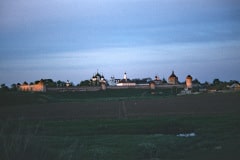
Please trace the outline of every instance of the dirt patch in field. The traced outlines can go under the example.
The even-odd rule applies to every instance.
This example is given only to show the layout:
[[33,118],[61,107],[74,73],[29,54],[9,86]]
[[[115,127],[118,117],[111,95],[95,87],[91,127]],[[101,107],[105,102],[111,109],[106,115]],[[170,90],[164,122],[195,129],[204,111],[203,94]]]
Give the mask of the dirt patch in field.
[[9,119],[32,119],[36,120],[51,119],[71,119],[94,118],[121,118],[140,117],[149,116],[172,115],[190,115],[213,114],[236,113],[240,113],[240,93],[230,93],[226,94],[220,93],[218,94],[211,94],[193,95],[178,97],[170,97],[149,99],[127,100],[110,101],[80,102],[51,103],[45,104],[37,104],[14,106],[10,106],[0,107],[0,119],[4,120]]

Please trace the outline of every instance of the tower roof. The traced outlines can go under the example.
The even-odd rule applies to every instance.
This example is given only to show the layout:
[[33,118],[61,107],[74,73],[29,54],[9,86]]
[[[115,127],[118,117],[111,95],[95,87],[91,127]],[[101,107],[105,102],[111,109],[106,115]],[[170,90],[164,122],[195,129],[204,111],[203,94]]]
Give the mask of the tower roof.
[[96,77],[104,78],[103,73],[101,76],[101,74],[97,72],[95,75],[94,74],[92,78],[98,78]]
[[174,71],[172,71],[172,74],[168,77],[171,78],[177,78],[177,77],[174,73]]
[[189,75],[185,78],[188,79],[192,79],[192,77],[193,76]]

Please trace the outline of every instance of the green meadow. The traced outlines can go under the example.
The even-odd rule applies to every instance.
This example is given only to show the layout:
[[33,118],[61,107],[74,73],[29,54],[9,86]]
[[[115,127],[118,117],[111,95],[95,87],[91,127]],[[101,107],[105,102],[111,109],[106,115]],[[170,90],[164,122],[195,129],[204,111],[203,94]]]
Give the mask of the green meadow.
[[[0,120],[0,160],[19,160],[23,159],[40,160],[115,160],[174,160],[180,159],[184,160],[201,159],[239,159],[240,155],[239,151],[240,145],[240,119],[239,112],[233,113],[212,114],[190,115],[170,115],[135,117],[103,118],[65,119],[51,120],[39,119],[35,120],[21,119],[4,119]],[[106,98],[106,95],[111,93],[103,92],[99,96],[98,92],[82,93],[67,93],[61,94],[51,93],[27,94],[21,93],[20,96],[34,96],[38,101],[23,101],[21,103],[31,105],[35,103],[44,103],[49,104],[59,101],[85,101],[91,99],[96,103],[100,100],[104,100],[113,101],[119,98],[127,99],[154,98],[152,99],[160,98],[163,93],[165,97],[174,96],[165,92],[152,96],[150,92],[133,90],[130,94],[134,96],[124,96],[124,91],[116,91]],[[16,102],[20,104],[20,99],[10,103],[9,107],[17,105]],[[84,94],[78,99],[79,94]],[[5,98],[5,104],[9,101]],[[231,103],[230,105],[225,107],[231,107]],[[90,93],[92,97],[89,98]]]
[[[21,159],[37,159],[41,160],[82,159],[97,160],[102,159],[106,160],[117,159],[121,160],[144,159],[223,159],[238,159],[240,155],[238,151],[240,146],[240,115],[224,115],[222,116],[171,116],[123,119],[104,119],[52,121],[28,121],[24,120],[8,121],[1,121],[0,142],[0,159],[8,160]],[[195,133],[194,137],[182,137],[176,136],[181,133]]]
[[147,89],[140,89],[131,88],[127,89],[115,89],[103,91],[92,91],[84,92],[86,91],[78,92],[48,92],[44,93],[40,92],[39,93],[29,92],[9,92],[1,93],[0,91],[0,97],[1,99],[0,104],[3,105],[11,105],[32,104],[46,103],[63,102],[72,102],[93,101],[108,101],[115,100],[130,99],[128,100],[135,99],[158,98],[165,97],[174,96],[178,93],[179,93],[181,89],[177,88],[168,88],[164,89],[164,88],[154,90],[154,91]]

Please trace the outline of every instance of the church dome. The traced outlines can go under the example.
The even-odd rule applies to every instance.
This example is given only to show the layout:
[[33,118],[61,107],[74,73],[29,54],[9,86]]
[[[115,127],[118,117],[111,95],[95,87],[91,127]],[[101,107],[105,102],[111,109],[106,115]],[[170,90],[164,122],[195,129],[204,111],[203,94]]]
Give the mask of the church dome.
[[192,76],[190,75],[189,74],[186,78],[186,86],[188,89],[192,88]]
[[172,71],[172,74],[168,77],[171,78],[177,78],[177,77],[174,73],[174,71]]
[[91,77],[93,78],[104,78],[104,76],[97,72],[96,74]]
[[185,78],[188,79],[192,79],[192,77],[193,76],[189,75]]

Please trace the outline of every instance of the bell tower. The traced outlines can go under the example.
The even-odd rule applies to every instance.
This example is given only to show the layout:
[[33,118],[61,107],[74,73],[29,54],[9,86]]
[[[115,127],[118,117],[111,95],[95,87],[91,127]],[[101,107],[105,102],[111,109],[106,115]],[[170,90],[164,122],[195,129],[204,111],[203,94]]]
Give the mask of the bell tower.
[[189,74],[186,78],[186,85],[187,89],[191,89],[192,87],[192,76],[190,75]]
[[125,71],[123,79],[126,81],[127,81],[127,73]]

